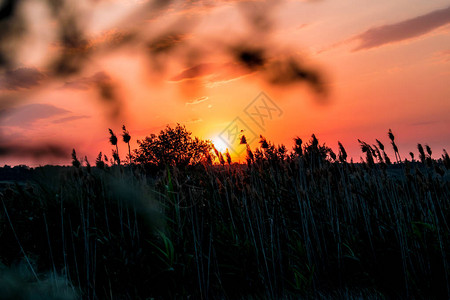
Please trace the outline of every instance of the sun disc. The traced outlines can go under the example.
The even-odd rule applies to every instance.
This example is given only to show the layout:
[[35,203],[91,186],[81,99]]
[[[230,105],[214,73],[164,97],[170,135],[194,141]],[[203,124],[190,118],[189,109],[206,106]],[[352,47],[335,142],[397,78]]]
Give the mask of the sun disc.
[[226,151],[227,147],[226,143],[219,137],[214,137],[212,140],[212,144],[213,142],[214,146],[219,152],[224,153]]

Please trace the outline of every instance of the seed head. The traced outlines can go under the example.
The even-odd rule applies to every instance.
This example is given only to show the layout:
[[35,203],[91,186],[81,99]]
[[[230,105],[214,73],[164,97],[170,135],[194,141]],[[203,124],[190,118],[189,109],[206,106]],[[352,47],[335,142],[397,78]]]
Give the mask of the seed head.
[[376,141],[379,147],[383,152],[384,150],[384,146],[377,138]]
[[110,137],[109,139],[111,144],[114,146],[117,145],[117,141],[118,141],[117,137],[113,132],[111,129],[109,129]]
[[131,138],[130,134],[129,133],[126,129],[125,125],[124,124],[122,128],[123,129],[123,133],[122,134],[123,140],[125,143],[129,143],[129,142]]
[[389,129],[388,135],[391,141],[393,142],[395,138],[393,134],[391,129]]

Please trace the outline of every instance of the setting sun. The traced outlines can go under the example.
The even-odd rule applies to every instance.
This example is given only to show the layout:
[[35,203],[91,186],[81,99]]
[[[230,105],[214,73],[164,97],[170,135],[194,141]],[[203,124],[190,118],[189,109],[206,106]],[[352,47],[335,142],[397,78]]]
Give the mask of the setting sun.
[[218,151],[222,153],[226,152],[228,146],[226,144],[220,137],[216,136],[217,137],[213,137],[211,140],[214,146]]
[[450,75],[450,0],[353,1],[269,0],[0,0],[0,246],[0,297],[27,299],[36,294],[42,299],[376,299],[450,299],[450,155]]

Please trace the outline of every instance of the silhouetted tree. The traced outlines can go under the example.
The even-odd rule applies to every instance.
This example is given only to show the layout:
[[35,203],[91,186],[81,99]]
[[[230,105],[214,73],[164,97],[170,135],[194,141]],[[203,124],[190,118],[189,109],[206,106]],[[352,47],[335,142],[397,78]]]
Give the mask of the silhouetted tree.
[[192,133],[187,131],[186,127],[179,124],[177,124],[175,128],[168,126],[163,130],[160,131],[159,135],[152,134],[143,140],[138,140],[138,149],[135,150],[134,156],[134,160],[136,163],[147,164],[155,164],[159,166],[169,165],[186,166],[190,164],[196,164],[203,161],[206,162],[211,159],[212,143],[209,141],[200,140],[199,138],[192,138]]

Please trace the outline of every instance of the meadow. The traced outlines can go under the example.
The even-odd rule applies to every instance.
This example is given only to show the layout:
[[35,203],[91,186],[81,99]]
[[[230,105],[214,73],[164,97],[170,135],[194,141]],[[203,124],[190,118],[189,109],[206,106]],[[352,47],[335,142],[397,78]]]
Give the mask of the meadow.
[[[247,149],[247,164],[238,164],[206,142],[190,137],[190,133],[169,128],[149,137],[122,162],[116,154],[111,162],[100,154],[94,167],[73,152],[73,167],[48,166],[25,170],[26,176],[1,185],[0,234],[0,294],[3,299],[351,299],[446,299],[450,297],[449,239],[450,201],[450,159],[448,154],[435,155],[429,147],[420,145],[406,158],[401,158],[392,132],[387,133],[395,156],[389,158],[381,141],[371,144],[360,141],[364,159],[356,163],[349,159],[341,143],[337,154],[313,135],[306,144],[296,137],[294,149],[274,145],[261,136],[259,148],[251,149],[242,137],[241,142]],[[118,140],[111,130],[111,144],[117,149]]]

